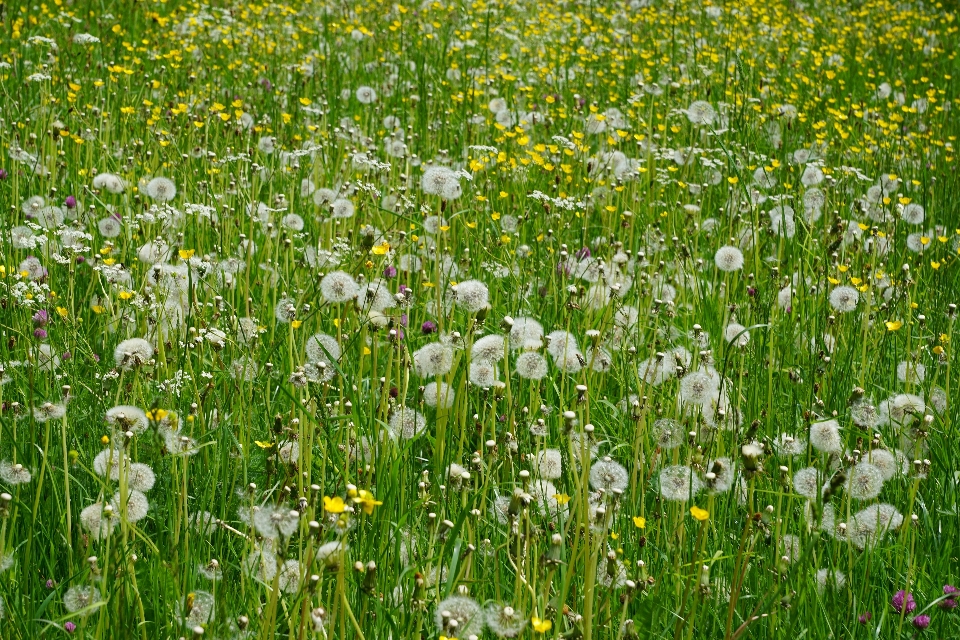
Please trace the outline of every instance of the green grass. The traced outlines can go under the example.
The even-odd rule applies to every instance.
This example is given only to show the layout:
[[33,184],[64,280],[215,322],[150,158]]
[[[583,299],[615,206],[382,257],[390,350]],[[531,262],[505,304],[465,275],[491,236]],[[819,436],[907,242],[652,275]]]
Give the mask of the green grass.
[[[468,638],[891,638],[960,636],[960,622],[943,587],[959,581],[954,348],[960,238],[957,167],[958,43],[955,9],[938,3],[845,2],[425,3],[181,4],[59,1],[2,10],[1,58],[0,299],[0,638]],[[370,294],[336,296],[329,275],[340,270]],[[574,337],[566,352],[563,335],[519,335],[523,318]],[[480,357],[472,345],[492,334],[508,338]],[[660,481],[667,467],[689,469],[673,489]],[[733,269],[718,269],[717,250],[735,246]],[[857,291],[848,311],[835,298],[842,285]],[[892,605],[899,590],[912,593],[916,608]],[[444,616],[500,607],[495,616]],[[869,526],[881,507],[891,526]]]

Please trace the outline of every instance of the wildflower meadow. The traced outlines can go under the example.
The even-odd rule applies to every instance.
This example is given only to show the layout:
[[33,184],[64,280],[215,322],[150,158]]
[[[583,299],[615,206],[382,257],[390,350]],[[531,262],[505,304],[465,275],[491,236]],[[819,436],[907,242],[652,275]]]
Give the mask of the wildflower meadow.
[[960,638],[960,480],[955,323],[960,302],[959,7],[945,0],[629,0],[218,1],[26,0],[0,7],[0,639],[462,640],[499,638],[611,640]]

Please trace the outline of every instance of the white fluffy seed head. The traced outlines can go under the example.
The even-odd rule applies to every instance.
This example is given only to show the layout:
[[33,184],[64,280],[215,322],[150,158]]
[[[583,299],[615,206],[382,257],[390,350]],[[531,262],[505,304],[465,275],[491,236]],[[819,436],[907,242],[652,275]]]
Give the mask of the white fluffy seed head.
[[839,430],[839,425],[837,421],[833,419],[815,423],[811,425],[810,430],[809,439],[812,446],[820,452],[830,454],[834,454],[842,452],[843,448],[843,442]]
[[341,303],[354,299],[357,295],[359,291],[359,287],[353,277],[349,274],[343,271],[334,271],[326,275],[321,279],[320,286],[321,293],[326,301],[337,303]]
[[732,246],[722,246],[715,254],[714,261],[718,269],[725,272],[732,272],[742,269],[744,264],[744,257],[741,250]]
[[517,357],[515,365],[518,376],[524,379],[537,380],[543,379],[548,374],[548,368],[546,359],[540,354],[536,352],[531,351],[524,353]]

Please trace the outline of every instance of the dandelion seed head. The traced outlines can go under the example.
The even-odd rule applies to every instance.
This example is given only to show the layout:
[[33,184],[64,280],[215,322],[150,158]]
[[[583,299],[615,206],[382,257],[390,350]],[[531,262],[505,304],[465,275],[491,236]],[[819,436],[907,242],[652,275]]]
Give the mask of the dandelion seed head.
[[901,361],[898,365],[896,371],[897,377],[899,381],[909,384],[921,384],[925,379],[926,368],[922,363],[906,361]]
[[172,200],[176,197],[177,191],[175,183],[170,179],[163,177],[155,177],[147,183],[145,191],[149,197],[159,202],[167,202]]
[[703,101],[693,101],[685,112],[689,121],[696,126],[708,126],[713,125],[716,119],[716,112],[714,108],[709,102]]
[[353,277],[349,274],[343,271],[335,271],[325,275],[320,282],[320,291],[326,301],[334,303],[342,303],[356,298],[359,292],[359,287]]
[[471,384],[483,388],[491,388],[495,386],[497,382],[496,373],[496,366],[487,362],[475,362],[470,364],[468,372],[468,377]]
[[427,384],[424,388],[423,396],[425,404],[431,407],[440,409],[449,410],[453,406],[455,398],[455,392],[451,386],[446,383],[433,381]]
[[540,478],[547,480],[555,480],[561,477],[562,471],[562,457],[561,452],[557,449],[548,449],[537,452],[536,465],[537,472]]
[[[65,609],[70,613],[77,613],[100,601],[101,597],[98,589],[91,586],[74,586],[67,590],[63,596],[63,604]],[[86,611],[80,615],[88,616],[93,611]]]
[[437,628],[440,632],[449,631],[445,626],[445,620],[455,620],[457,624],[455,628],[458,637],[466,638],[472,635],[480,637],[484,629],[485,623],[482,607],[473,599],[466,596],[451,596],[440,601],[437,605],[434,617]]
[[423,346],[413,354],[413,364],[415,373],[421,377],[433,377],[447,374],[453,366],[454,351],[451,346],[442,342],[433,342]]
[[868,462],[860,462],[851,469],[848,476],[848,484],[847,488],[852,498],[860,500],[868,500],[877,497],[882,489],[884,480],[882,471],[876,466]]
[[426,427],[426,418],[421,414],[415,410],[407,407],[399,407],[391,416],[388,423],[389,433],[396,439],[409,440],[419,435]]
[[591,465],[589,479],[591,486],[596,490],[603,490],[608,493],[625,490],[629,483],[629,474],[624,466],[608,457],[603,458],[603,459],[596,461]]
[[538,353],[533,351],[529,351],[522,354],[516,358],[515,365],[516,371],[518,376],[524,379],[535,380],[540,380],[547,376],[548,371],[548,367],[546,359]]
[[154,487],[156,480],[156,475],[152,468],[146,464],[137,462],[130,464],[127,477],[128,486],[135,491],[144,493],[149,491]]
[[305,349],[308,359],[313,362],[323,362],[329,364],[340,360],[342,353],[340,345],[334,337],[324,333],[316,333],[306,341]]
[[659,474],[660,490],[661,496],[667,501],[686,501],[696,496],[703,488],[702,481],[690,467],[682,465],[665,466]]
[[735,247],[727,245],[718,249],[714,257],[714,261],[717,267],[720,271],[727,272],[737,271],[743,268],[744,262],[744,257],[742,251]]
[[471,349],[471,360],[475,362],[495,362],[503,359],[505,350],[504,346],[505,340],[503,336],[496,334],[490,334],[479,338],[475,341]]
[[477,280],[466,280],[457,284],[454,293],[455,304],[470,313],[475,313],[487,307],[489,303],[489,292],[487,287],[484,283]]
[[110,535],[119,523],[115,513],[113,516],[108,516],[104,510],[104,505],[99,502],[88,506],[83,509],[80,514],[80,522],[83,527],[89,534],[93,540],[100,540],[105,538]]
[[831,454],[841,453],[843,449],[843,443],[839,429],[839,423],[835,420],[828,420],[814,423],[810,426],[809,439],[811,446],[822,453]]
[[521,612],[508,605],[492,603],[485,608],[484,616],[485,622],[489,631],[499,638],[514,638],[519,636],[525,628],[527,621],[527,617]]
[[683,442],[685,434],[683,427],[678,421],[670,418],[662,418],[653,423],[651,432],[656,446],[664,450],[671,450],[680,446]]
[[835,310],[841,313],[847,313],[855,310],[859,300],[859,293],[854,287],[846,286],[837,286],[829,293],[829,303]]
[[143,410],[138,407],[130,405],[117,405],[107,410],[105,416],[106,422],[117,429],[122,432],[130,431],[136,434],[142,433],[148,428],[149,424],[146,414]]
[[126,370],[132,370],[148,362],[154,356],[154,349],[151,343],[142,338],[130,338],[119,343],[114,351],[114,360],[117,367]]
[[821,487],[823,479],[818,469],[814,467],[806,467],[795,472],[793,478],[793,486],[796,493],[812,500],[816,500],[821,491]]

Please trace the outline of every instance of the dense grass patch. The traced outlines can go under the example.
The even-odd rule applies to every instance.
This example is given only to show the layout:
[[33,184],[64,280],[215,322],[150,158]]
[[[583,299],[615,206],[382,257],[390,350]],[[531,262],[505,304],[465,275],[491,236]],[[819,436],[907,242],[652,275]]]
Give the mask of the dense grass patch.
[[219,638],[859,638],[958,637],[958,445],[954,404],[960,213],[957,197],[958,26],[954,9],[925,2],[666,2],[152,3],[56,2],[3,5],[0,41],[0,331],[0,638]]

